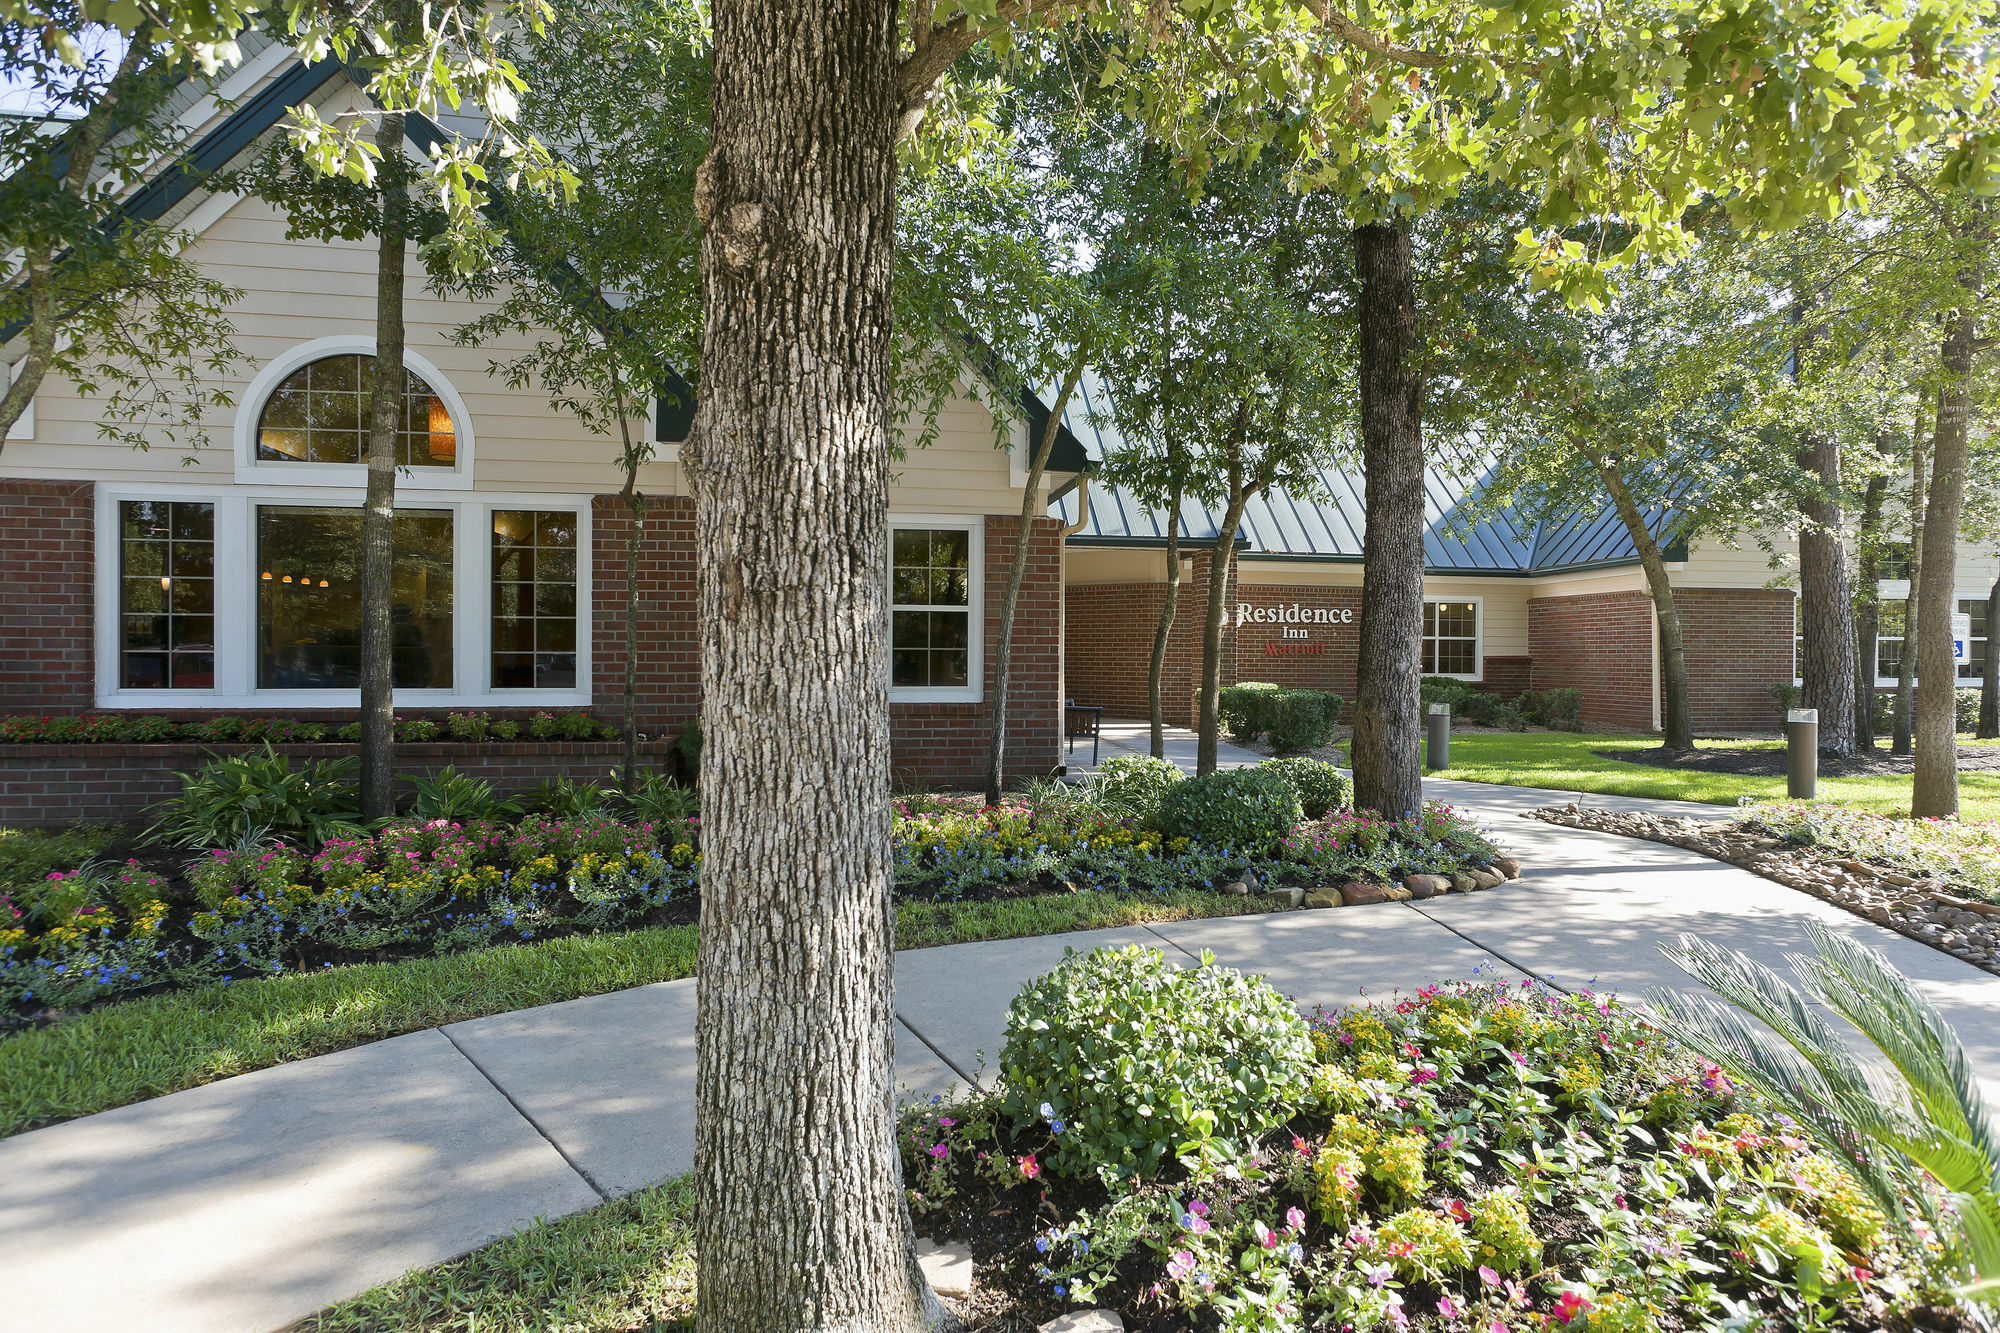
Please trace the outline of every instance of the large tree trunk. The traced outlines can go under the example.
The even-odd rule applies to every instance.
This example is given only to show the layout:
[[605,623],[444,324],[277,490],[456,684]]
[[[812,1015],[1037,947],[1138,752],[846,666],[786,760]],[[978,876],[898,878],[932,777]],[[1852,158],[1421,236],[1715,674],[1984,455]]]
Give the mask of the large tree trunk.
[[[1956,544],[1961,516],[1967,459],[1972,367],[1976,336],[1975,316],[1970,309],[1961,309],[1949,317],[1941,350],[1942,377],[1933,440],[1931,485],[1924,516],[1922,584],[1916,592],[1916,668],[1915,771],[1912,795],[1913,817],[1955,817],[1959,809],[1956,733],[1956,665],[1953,659],[1952,617],[1955,612]],[[1979,291],[1980,281],[1976,273],[1965,281],[1968,294]]]
[[1879,546],[1887,478],[1879,473],[1870,477],[1864,491],[1862,511],[1857,532],[1858,565],[1857,584],[1853,592],[1853,617],[1855,653],[1855,727],[1857,751],[1873,751],[1876,741],[1875,720],[1876,640],[1879,629]]
[[360,709],[360,812],[365,821],[383,819],[395,814],[393,630],[393,579],[396,446],[404,399],[404,327],[406,166],[401,113],[384,114],[379,130],[381,217],[378,251],[376,352],[371,381],[370,429],[366,454],[366,491],[362,522],[361,627],[359,677]]
[[1912,481],[1909,502],[1910,541],[1908,560],[1908,590],[1903,606],[1903,634],[1899,658],[1898,678],[1892,713],[1892,754],[1905,757],[1912,753],[1914,697],[1916,674],[1915,642],[1917,597],[1921,586],[1926,485],[1926,445],[1921,433],[1922,411],[1920,406],[1911,444]]
[[897,96],[895,6],[884,3],[799,8],[786,0],[728,0],[715,6],[712,147],[696,178],[704,300],[699,412],[681,458],[694,494],[703,695],[703,862],[697,1028],[696,1146],[698,1322],[705,1333],[923,1328],[950,1322],[916,1265],[893,1121],[887,595],[887,497]]
[[1367,520],[1363,541],[1364,569],[1351,752],[1357,809],[1372,809],[1391,819],[1422,808],[1419,760],[1419,662],[1423,620],[1424,524],[1423,378],[1417,362],[1415,293],[1411,227],[1400,220],[1354,228],[1357,273],[1360,280],[1359,349],[1361,436]]
[[1639,555],[1658,622],[1662,676],[1663,747],[1674,752],[1691,752],[1694,747],[1683,632],[1668,572],[1659,547],[1615,464],[1607,457],[1580,449],[1596,468]]
[[1019,595],[1031,549],[1034,523],[1039,514],[1046,514],[1046,505],[1036,503],[1067,405],[1081,378],[1085,363],[1080,350],[1063,382],[1035,450],[1027,478],[1003,600],[997,641],[985,796],[989,805],[998,805],[1002,792],[1010,682],[1012,641]]
[[2000,578],[1996,578],[1986,599],[1985,614],[1986,639],[1982,659],[1982,677],[1978,718],[1975,735],[1979,740],[2000,737],[2000,636],[1995,633],[1996,625],[2000,625]]
[[1822,434],[1814,436],[1800,452],[1799,462],[1815,490],[1799,503],[1803,521],[1799,530],[1802,707],[1819,710],[1819,750],[1843,757],[1854,753],[1855,670],[1852,604],[1844,547],[1840,448],[1832,437]]
[[1167,577],[1164,600],[1156,627],[1149,666],[1150,754],[1157,759],[1165,759],[1163,676],[1165,660],[1177,611],[1180,583],[1179,522],[1183,494],[1177,489],[1170,494],[1166,540]]
[[1226,612],[1230,566],[1237,530],[1250,493],[1238,483],[1239,466],[1232,460],[1232,484],[1224,518],[1211,550],[1208,574],[1208,595],[1203,630],[1202,679],[1197,723],[1198,735],[1196,773],[1198,777],[1214,772],[1218,763],[1219,695],[1221,684],[1221,643]]

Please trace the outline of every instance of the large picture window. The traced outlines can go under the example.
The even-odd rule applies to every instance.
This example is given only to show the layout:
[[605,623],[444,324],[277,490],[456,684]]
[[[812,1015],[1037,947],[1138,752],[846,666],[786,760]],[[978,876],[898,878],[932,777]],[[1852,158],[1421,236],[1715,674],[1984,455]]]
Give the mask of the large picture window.
[[120,687],[127,689],[211,689],[214,685],[214,506],[206,502],[123,501],[118,505],[120,536]]
[[1480,674],[1478,658],[1478,603],[1474,601],[1428,601],[1424,602],[1424,619],[1421,652],[1421,672],[1426,675],[1441,675],[1477,679]]
[[494,510],[492,517],[492,644],[491,685],[496,688],[574,688],[577,680],[577,570],[578,514],[564,511]]
[[[341,353],[314,360],[288,374],[265,399],[256,432],[257,461],[358,464],[364,461],[371,420],[373,357],[354,353]],[[455,465],[458,449],[453,421],[446,404],[417,373],[406,371],[396,447],[397,465],[415,468],[450,468]]]
[[[256,514],[257,620],[257,686],[264,689],[351,689],[359,687],[361,604],[361,510],[353,508],[302,508],[261,506]],[[449,689],[453,682],[453,523],[450,511],[398,510],[394,526],[391,627],[394,683],[399,688]]]
[[892,531],[892,686],[905,689],[966,689],[972,685],[973,534],[962,528],[897,527]]

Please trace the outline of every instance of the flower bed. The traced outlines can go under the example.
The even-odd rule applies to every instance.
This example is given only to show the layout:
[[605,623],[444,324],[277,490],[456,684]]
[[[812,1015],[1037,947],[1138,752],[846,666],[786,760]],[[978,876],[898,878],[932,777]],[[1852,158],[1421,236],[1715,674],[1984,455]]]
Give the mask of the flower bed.
[[1699,852],[1808,893],[1988,971],[2000,974],[2000,827],[1991,823],[1890,818],[1823,802],[1777,802],[1743,807],[1738,818],[1709,821],[1568,805],[1537,810],[1533,815],[1547,822],[1661,842]]
[[[1555,995],[1535,983],[1452,986],[1308,1019],[1279,1015],[1231,974],[1189,981],[1133,952],[1072,959],[1014,1003],[999,1093],[906,1116],[902,1131],[906,1186],[920,1234],[968,1242],[975,1265],[974,1312],[982,1325],[1031,1326],[1083,1307],[1114,1308],[1132,1330],[1432,1329],[1484,1333],[1553,1328],[1651,1333],[1683,1328],[1844,1329],[1971,1327],[1945,1293],[1953,1281],[1947,1244],[1924,1223],[1891,1216],[1841,1165],[1811,1148],[1791,1124],[1605,997]],[[1182,1026],[1220,1016],[1189,1053],[1098,1012],[1174,1010],[1162,991],[1189,988]],[[1206,1040],[1247,1053],[1196,1079]],[[1115,1067],[1130,1097],[1092,1081]],[[1067,1051],[1069,1041],[1100,1043],[1088,1057]]]

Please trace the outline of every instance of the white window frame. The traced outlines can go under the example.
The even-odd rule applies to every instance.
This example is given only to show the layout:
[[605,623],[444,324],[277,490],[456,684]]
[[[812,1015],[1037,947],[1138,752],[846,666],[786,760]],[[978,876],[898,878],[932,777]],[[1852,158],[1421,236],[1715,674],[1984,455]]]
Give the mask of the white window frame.
[[890,517],[888,551],[884,568],[885,588],[889,606],[885,668],[893,673],[894,557],[894,536],[897,529],[911,528],[959,530],[969,533],[968,610],[968,684],[964,686],[889,686],[890,702],[944,702],[977,703],[984,700],[984,515],[933,515],[892,513]]
[[[1474,633],[1473,638],[1475,671],[1471,673],[1449,673],[1443,672],[1427,673],[1441,677],[1476,683],[1483,681],[1484,643],[1485,624],[1483,595],[1457,595],[1426,592],[1422,600],[1427,606],[1442,603],[1471,603],[1474,615]],[[1432,636],[1423,635],[1420,630],[1420,656],[1422,639]]]
[[[267,363],[240,397],[234,428],[234,478],[239,484],[293,488],[318,486],[360,490],[366,487],[366,464],[259,461],[257,454],[259,424],[267,399],[287,376],[313,361],[347,353],[375,357],[376,340],[371,336],[336,335],[298,344]],[[405,484],[428,491],[470,490],[473,480],[475,445],[470,411],[444,372],[420,353],[405,348],[404,367],[422,378],[446,407],[452,420],[455,440],[453,468],[398,468],[399,492]]]
[[[351,489],[261,486],[250,488],[106,482],[95,487],[96,707],[123,710],[296,708],[346,710],[360,706],[357,689],[266,689],[256,686],[257,567],[255,561],[255,511],[258,506],[360,508],[362,495]],[[592,504],[590,496],[452,491],[398,486],[397,508],[450,510],[454,520],[453,685],[447,689],[397,689],[396,703],[409,707],[578,707],[592,703]],[[215,688],[208,690],[130,690],[119,688],[121,661],[121,533],[118,504],[136,499],[214,504],[215,620]],[[492,512],[522,510],[574,512],[578,517],[577,570],[577,686],[573,690],[491,686]]]
[[[1877,687],[1893,687],[1898,684],[1899,676],[1879,674],[1880,659],[1879,648],[1884,637],[1888,637],[1907,647],[1910,605],[1908,581],[1884,581],[1880,582],[1877,603],[1877,630],[1870,643],[1870,664],[1877,672],[1873,678]],[[1903,603],[1904,609],[1904,633],[1895,636],[1883,636],[1880,625],[1880,606],[1891,601]]]

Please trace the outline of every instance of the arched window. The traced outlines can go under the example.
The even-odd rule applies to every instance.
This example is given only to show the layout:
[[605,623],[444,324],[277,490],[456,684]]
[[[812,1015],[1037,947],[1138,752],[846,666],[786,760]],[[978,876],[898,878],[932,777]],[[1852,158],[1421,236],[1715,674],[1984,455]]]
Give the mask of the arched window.
[[[256,461],[355,464],[364,462],[370,426],[373,356],[356,353],[340,353],[313,360],[288,373],[263,401],[256,434]],[[398,465],[416,468],[453,468],[458,460],[457,440],[451,413],[445,402],[419,374],[407,370],[395,453]]]

